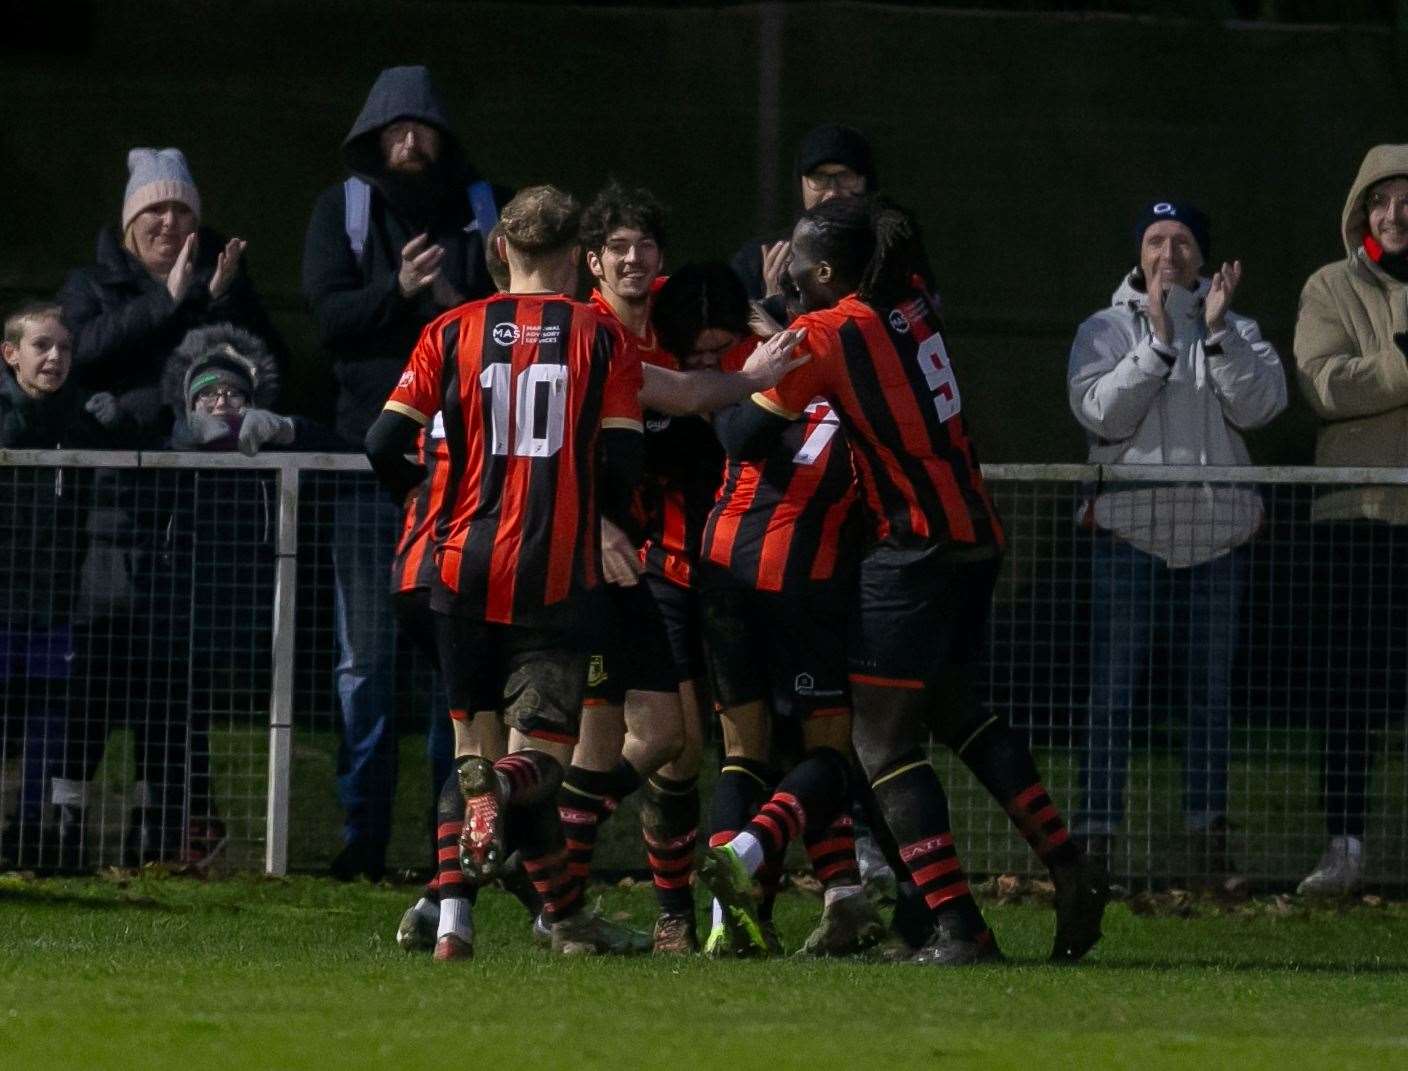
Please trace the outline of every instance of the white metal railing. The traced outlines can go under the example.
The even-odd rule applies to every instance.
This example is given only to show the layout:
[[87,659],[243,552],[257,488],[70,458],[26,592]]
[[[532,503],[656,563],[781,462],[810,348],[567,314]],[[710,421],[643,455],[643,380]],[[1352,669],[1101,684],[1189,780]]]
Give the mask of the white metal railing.
[[[153,470],[247,470],[271,472],[276,476],[277,512],[272,626],[269,641],[272,674],[268,708],[268,781],[264,867],[269,874],[285,874],[289,864],[289,825],[294,717],[295,627],[297,604],[300,495],[304,473],[369,473],[367,459],[357,454],[267,453],[251,459],[235,453],[188,453],[153,451],[0,450],[0,468],[95,468]],[[1408,468],[1336,468],[1277,466],[1220,467],[1059,464],[993,464],[984,466],[984,474],[993,485],[1020,484],[1099,485],[1177,483],[1261,485],[1408,486]]]

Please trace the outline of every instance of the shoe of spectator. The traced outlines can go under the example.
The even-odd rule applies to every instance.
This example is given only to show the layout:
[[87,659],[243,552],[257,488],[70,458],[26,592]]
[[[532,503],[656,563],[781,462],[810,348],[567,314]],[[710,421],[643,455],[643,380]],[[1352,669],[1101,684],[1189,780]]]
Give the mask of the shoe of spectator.
[[741,956],[750,945],[753,953],[765,956],[771,953],[757,911],[757,904],[753,892],[753,882],[737,855],[726,844],[707,849],[699,867],[699,879],[709,890],[723,908],[724,924],[729,932],[729,945]]
[[203,819],[193,819],[188,823],[184,859],[186,865],[198,871],[207,871],[227,845],[229,837],[225,823],[218,818],[210,817]]
[[650,935],[612,922],[603,917],[597,908],[583,910],[552,925],[552,952],[561,955],[633,955],[649,952],[651,945]]
[[438,918],[429,917],[417,909],[417,905],[413,904],[402,916],[396,932],[396,942],[401,949],[408,952],[415,952],[434,949],[438,943],[436,936],[437,932]]
[[700,950],[694,914],[673,914],[667,913],[659,915],[654,926],[651,952],[656,955],[690,955]]
[[465,815],[459,841],[459,858],[461,870],[470,882],[480,885],[493,881],[504,868],[507,856],[504,838],[505,804],[498,774],[488,760],[476,756],[464,759],[458,767],[458,780],[465,802]]
[[858,890],[854,893],[833,899],[825,904],[820,921],[799,950],[801,956],[848,956],[861,953],[885,938],[887,930],[875,905],[864,891]]
[[940,922],[928,944],[910,956],[908,962],[924,966],[954,967],[1001,961],[1002,957],[991,931],[986,931],[977,939],[965,938]]
[[1055,938],[1050,958],[1054,962],[1076,962],[1089,951],[1102,936],[1101,927],[1104,912],[1110,898],[1109,882],[1105,864],[1099,858],[1083,852],[1074,863],[1056,868],[1052,871],[1057,922]]
[[1296,892],[1300,895],[1325,897],[1348,896],[1361,886],[1364,862],[1363,844],[1359,838],[1351,836],[1337,836],[1332,838],[1328,847],[1321,857],[1314,870],[1299,885]]
[[337,880],[347,882],[355,880],[361,876],[365,876],[374,883],[381,881],[385,874],[385,845],[374,846],[361,837],[348,842],[330,864],[330,873]]
[[467,961],[474,957],[473,944],[453,934],[448,934],[437,938],[431,959],[438,962]]

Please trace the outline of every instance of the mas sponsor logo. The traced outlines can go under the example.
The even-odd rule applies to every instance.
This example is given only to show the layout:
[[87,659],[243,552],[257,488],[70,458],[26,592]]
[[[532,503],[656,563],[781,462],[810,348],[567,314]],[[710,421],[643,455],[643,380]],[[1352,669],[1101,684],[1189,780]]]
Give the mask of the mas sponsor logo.
[[839,697],[842,693],[841,689],[817,689],[814,676],[806,671],[795,675],[793,691],[796,695],[806,697],[822,698]]
[[909,332],[910,326],[908,319],[902,311],[898,308],[892,310],[889,314],[888,319],[891,329],[898,333],[905,334]]
[[562,326],[558,324],[543,325],[539,324],[520,325],[510,322],[498,324],[492,329],[491,336],[495,343],[502,346],[507,346],[521,343],[527,345],[554,345],[560,342],[562,335]]

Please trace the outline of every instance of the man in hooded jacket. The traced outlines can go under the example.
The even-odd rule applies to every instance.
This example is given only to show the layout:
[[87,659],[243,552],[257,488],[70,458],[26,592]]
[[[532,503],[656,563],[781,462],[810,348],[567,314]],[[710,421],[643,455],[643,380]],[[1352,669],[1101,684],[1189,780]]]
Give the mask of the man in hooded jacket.
[[[1326,712],[1322,794],[1331,843],[1298,891],[1307,894],[1346,894],[1359,887],[1365,862],[1363,845],[1374,732],[1401,718],[1408,703],[1408,669],[1401,654],[1408,645],[1408,488],[1381,485],[1331,489],[1317,498],[1312,509],[1315,534],[1314,635],[1322,648],[1310,662],[1325,668],[1310,695]],[[1300,390],[1322,421],[1317,437],[1316,464],[1328,466],[1408,467],[1408,145],[1378,145],[1368,152],[1349,192],[1340,221],[1346,258],[1320,268],[1304,286],[1293,341]]]
[[[445,108],[424,66],[382,70],[341,148],[350,179],[326,189],[316,200],[305,243],[302,286],[313,310],[338,391],[336,428],[350,451],[359,452],[366,433],[393,388],[423,327],[446,309],[494,292],[484,259],[484,239],[512,192],[481,180],[452,131]],[[333,547],[338,648],[337,686],[344,728],[338,791],[346,814],[343,851],[333,863],[334,874],[347,880],[362,872],[375,879],[382,874],[396,779],[396,748],[393,713],[394,619],[387,589],[400,511],[369,482],[346,486],[338,501]],[[432,719],[432,773],[438,785],[449,772],[449,728]]]

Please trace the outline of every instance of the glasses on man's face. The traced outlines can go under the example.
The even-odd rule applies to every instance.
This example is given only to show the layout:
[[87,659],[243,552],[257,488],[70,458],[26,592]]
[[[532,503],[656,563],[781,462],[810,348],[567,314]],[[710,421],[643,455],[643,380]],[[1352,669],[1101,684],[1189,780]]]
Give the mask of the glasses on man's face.
[[1369,212],[1391,211],[1395,213],[1403,209],[1408,209],[1408,192],[1400,193],[1393,197],[1381,192],[1370,193],[1367,202]]
[[223,400],[233,407],[238,407],[246,404],[248,398],[246,393],[241,389],[227,386],[208,387],[196,395],[198,402],[212,407]]
[[859,193],[864,183],[864,177],[848,169],[832,172],[810,172],[803,176],[803,181],[812,192],[826,192],[835,191],[850,194]]

